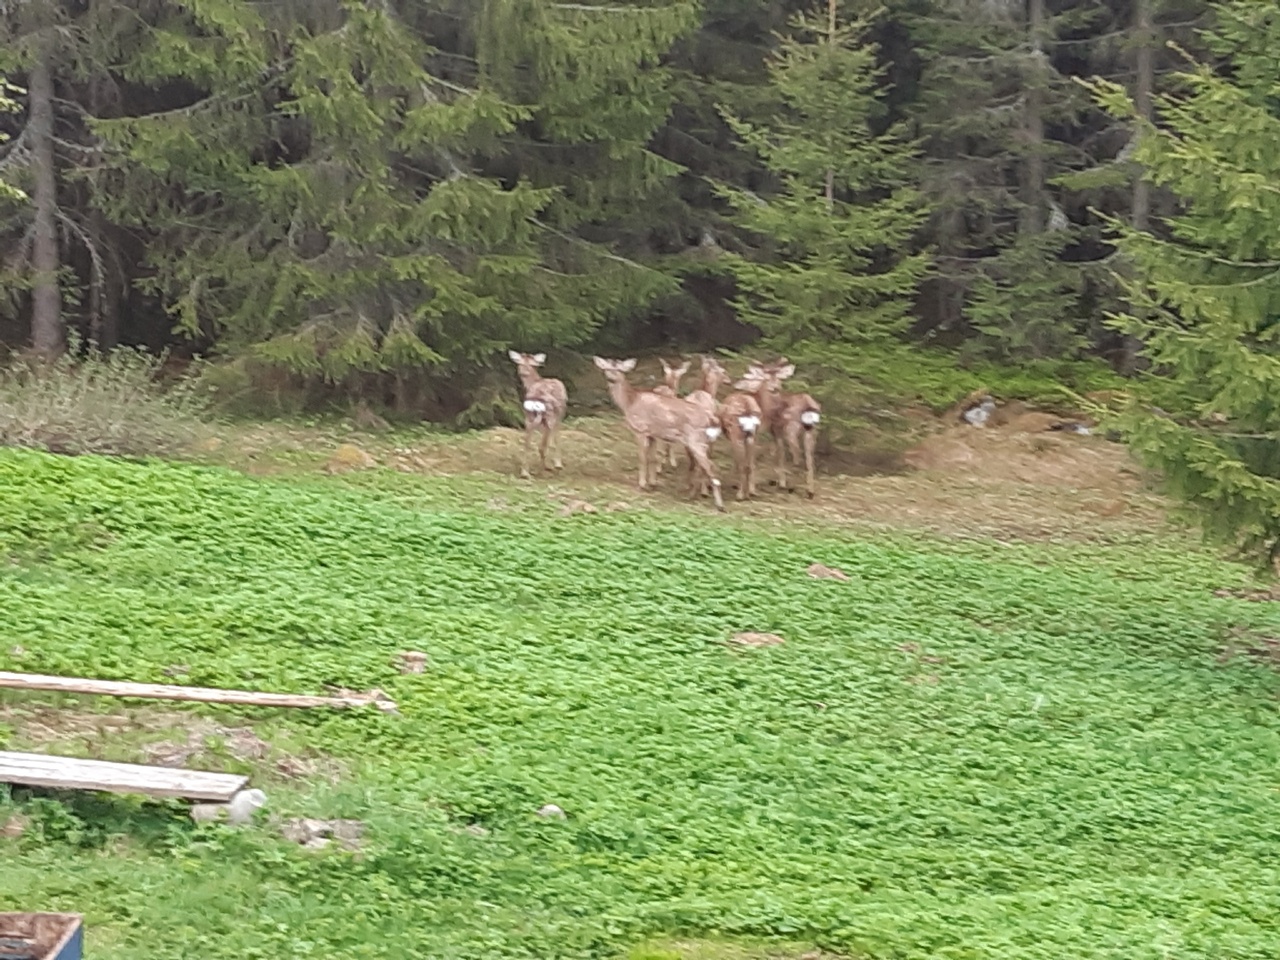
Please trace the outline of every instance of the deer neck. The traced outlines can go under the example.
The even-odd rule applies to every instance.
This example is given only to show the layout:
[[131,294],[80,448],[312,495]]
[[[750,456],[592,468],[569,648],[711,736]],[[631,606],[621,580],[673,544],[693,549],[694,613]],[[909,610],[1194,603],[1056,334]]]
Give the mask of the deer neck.
[[543,379],[538,372],[531,368],[518,368],[518,375],[527,393],[527,391]]
[[766,420],[772,420],[783,404],[782,396],[780,392],[772,389],[766,385],[762,385],[754,394]]
[[708,371],[703,374],[701,389],[711,396],[712,398],[716,398],[723,382],[723,374],[712,371]]
[[624,377],[617,380],[609,380],[609,389],[611,397],[622,412],[627,413],[634,402],[636,391]]

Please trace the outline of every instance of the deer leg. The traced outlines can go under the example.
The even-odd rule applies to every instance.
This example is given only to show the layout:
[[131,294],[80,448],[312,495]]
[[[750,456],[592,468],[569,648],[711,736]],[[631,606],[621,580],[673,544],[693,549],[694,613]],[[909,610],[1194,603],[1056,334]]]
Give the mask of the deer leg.
[[790,456],[791,461],[798,470],[803,461],[801,452],[800,435],[802,429],[798,425],[794,426],[789,425],[785,433],[785,437]]
[[541,467],[544,474],[547,470],[546,453],[551,434],[551,428],[545,421],[541,425],[541,433],[539,451]]
[[738,479],[736,499],[742,502],[748,495],[748,487],[747,470],[745,456],[746,452],[745,447],[746,437],[730,435],[729,439]]
[[704,449],[689,448],[690,457],[695,460],[701,471],[709,481],[716,508],[722,513],[725,509],[721,493],[721,482],[716,474],[715,468]]
[[748,497],[755,497],[757,493],[755,473],[756,457],[756,437],[754,433],[744,439],[746,466],[746,480],[748,491]]
[[529,465],[530,455],[530,450],[532,438],[533,424],[530,420],[526,419],[525,431],[520,476],[525,479],[530,479]]
[[692,452],[692,448],[686,446],[687,458],[687,468],[686,472],[687,488],[687,494],[691,497],[695,497],[699,495],[701,491],[698,487],[698,482],[699,478],[696,473],[696,463]]
[[647,483],[649,462],[653,440],[649,436],[637,433],[636,437],[639,456],[639,472],[638,481],[639,487],[642,491],[648,489]]
[[561,456],[561,424],[558,419],[552,424],[551,431],[553,450],[553,465],[556,470],[564,469]]
[[815,450],[816,438],[812,428],[804,432],[803,440],[806,474],[806,493],[808,498],[814,498],[816,489],[815,472]]
[[782,435],[778,434],[774,434],[773,439],[773,443],[775,450],[775,461],[777,473],[777,484],[780,489],[787,489],[786,471],[785,462],[784,441]]

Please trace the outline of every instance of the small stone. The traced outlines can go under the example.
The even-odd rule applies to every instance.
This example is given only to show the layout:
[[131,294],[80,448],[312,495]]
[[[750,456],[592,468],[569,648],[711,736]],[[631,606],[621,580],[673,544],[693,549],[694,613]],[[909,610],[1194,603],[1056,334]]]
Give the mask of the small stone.
[[416,651],[407,651],[399,653],[399,668],[402,674],[421,674],[425,672],[428,656],[424,653]]
[[369,454],[358,446],[348,443],[343,443],[338,446],[326,465],[326,471],[332,474],[349,472],[355,470],[369,469],[377,466],[377,461]]
[[21,814],[15,813],[8,818],[0,827],[0,838],[7,839],[16,839],[22,836],[30,824],[30,820]]
[[810,577],[817,579],[833,579],[843,581],[850,581],[849,576],[842,571],[836,568],[829,567],[821,563],[816,562],[807,567],[807,572]]
[[330,820],[330,830],[333,837],[343,841],[358,841],[363,836],[364,826],[362,821],[346,819]]
[[559,806],[555,804],[546,804],[537,811],[538,817],[565,819],[566,815],[563,809]]
[[241,791],[234,796],[227,806],[227,817],[229,822],[234,825],[243,825],[251,822],[256,811],[264,806],[266,802],[266,794],[261,790],[255,788]]
[[741,632],[731,637],[731,642],[745,647],[758,648],[780,645],[785,642],[783,638],[775,634],[754,632]]
[[304,849],[315,850],[322,850],[328,847],[332,844],[332,840],[325,837],[313,837],[302,844]]

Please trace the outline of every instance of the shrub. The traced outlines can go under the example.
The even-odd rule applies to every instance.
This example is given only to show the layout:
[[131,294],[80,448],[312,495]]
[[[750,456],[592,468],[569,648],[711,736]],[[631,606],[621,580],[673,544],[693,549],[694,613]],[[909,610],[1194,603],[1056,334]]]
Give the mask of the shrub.
[[0,368],[0,445],[41,449],[56,453],[136,456],[180,454],[197,439],[206,403],[189,375],[162,384],[160,377],[167,355],[154,356],[136,348],[118,348],[106,354],[91,352],[81,356],[78,343],[72,342],[66,355],[50,361],[17,353]]

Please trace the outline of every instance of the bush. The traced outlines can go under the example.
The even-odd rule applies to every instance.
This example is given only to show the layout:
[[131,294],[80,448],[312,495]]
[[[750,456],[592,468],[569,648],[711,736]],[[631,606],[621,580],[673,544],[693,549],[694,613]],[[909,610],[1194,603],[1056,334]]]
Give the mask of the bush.
[[51,361],[16,354],[0,367],[0,445],[32,448],[67,454],[100,454],[130,456],[173,455],[183,452],[198,438],[206,402],[196,390],[194,377],[184,376],[165,385],[159,380],[167,355],[154,356],[135,348],[119,348],[109,353],[81,355],[75,341],[64,356]]

